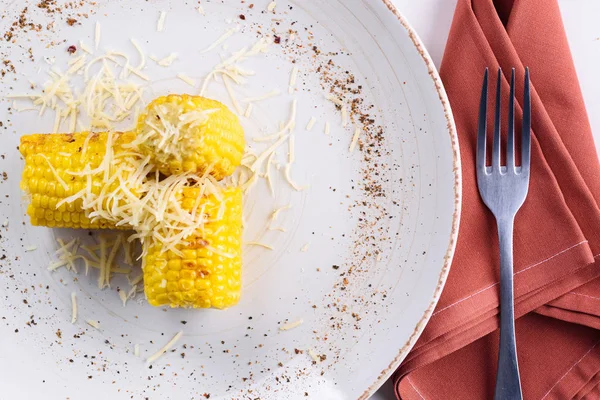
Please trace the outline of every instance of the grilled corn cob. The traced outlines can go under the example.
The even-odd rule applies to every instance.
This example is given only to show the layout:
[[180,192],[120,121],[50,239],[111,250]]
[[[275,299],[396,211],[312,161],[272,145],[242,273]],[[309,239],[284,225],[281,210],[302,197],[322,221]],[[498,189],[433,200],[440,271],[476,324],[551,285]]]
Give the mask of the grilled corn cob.
[[[88,133],[77,133],[73,134],[35,134],[22,137],[19,149],[25,161],[25,165],[20,185],[22,190],[32,197],[27,209],[32,225],[37,226],[94,229],[104,228],[115,229],[115,224],[104,220],[90,220],[84,211],[81,198],[70,202],[65,202],[57,207],[60,202],[80,191],[89,185],[91,193],[97,195],[105,185],[101,175],[90,176],[90,183],[87,176],[75,175],[69,172],[82,172],[87,164],[92,170],[98,167],[104,158],[107,146],[107,135],[102,133],[94,134],[88,137]],[[125,151],[122,146],[134,140],[134,133],[127,133],[114,133],[113,138],[115,152]]]
[[[113,134],[112,150],[115,156],[138,151],[150,158],[164,175],[174,175],[183,172],[210,172],[215,178],[220,179],[232,173],[240,163],[244,145],[243,131],[236,116],[219,102],[200,97],[171,95],[157,98],[147,108],[147,112],[141,116],[137,128],[130,132]],[[31,202],[27,211],[33,225],[42,226],[94,229],[103,228],[115,228],[115,223],[98,218],[91,220],[83,209],[81,197],[71,202],[63,201],[91,184],[91,191],[95,196],[102,191],[112,191],[113,187],[106,187],[105,180],[111,178],[101,174],[92,175],[91,182],[82,173],[87,165],[91,171],[98,168],[104,158],[109,137],[109,132],[92,134],[87,142],[88,133],[61,134],[46,135],[42,134],[26,135],[21,138],[20,150],[25,160],[25,167],[21,183],[22,190],[31,195]],[[169,128],[167,133],[163,129],[153,130],[158,125]],[[162,135],[167,135],[164,144]]]
[[210,173],[218,180],[231,175],[241,162],[245,145],[244,133],[237,117],[224,105],[217,101],[198,96],[182,95],[171,95],[158,98],[149,104],[144,113],[140,115],[137,127],[137,143],[141,152],[151,157],[151,162],[156,165],[162,174],[171,175],[186,172],[202,174],[210,167]]
[[[220,202],[213,194],[204,197],[201,204],[209,220],[191,237],[186,238],[177,248],[181,256],[172,251],[164,251],[160,245],[151,245],[143,259],[144,282],[146,297],[152,306],[168,305],[172,307],[215,308],[223,309],[236,304],[239,300],[241,288],[241,241],[242,219],[242,197],[241,190],[237,188],[223,190],[223,198]],[[182,208],[187,211],[192,210],[200,189],[187,188],[183,190]]]

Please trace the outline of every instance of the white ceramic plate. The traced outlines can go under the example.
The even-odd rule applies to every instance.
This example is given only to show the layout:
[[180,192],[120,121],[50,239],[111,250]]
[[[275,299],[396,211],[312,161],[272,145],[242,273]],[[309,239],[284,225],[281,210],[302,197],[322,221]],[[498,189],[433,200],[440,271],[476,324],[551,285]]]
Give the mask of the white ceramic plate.
[[[368,397],[386,380],[406,355],[425,326],[445,282],[456,239],[460,205],[459,153],[451,114],[438,74],[416,35],[393,7],[378,0],[295,1],[278,0],[273,12],[267,11],[268,0],[202,2],[206,16],[197,11],[197,2],[82,2],[53,14],[30,3],[21,27],[15,26],[11,42],[0,41],[0,54],[16,68],[1,79],[0,93],[1,149],[0,170],[8,177],[0,183],[0,213],[9,223],[0,230],[0,370],[3,398],[26,398],[199,399],[259,398],[264,399],[349,399]],[[82,232],[31,227],[25,213],[27,201],[18,188],[23,163],[16,149],[21,134],[52,131],[54,113],[17,112],[7,95],[31,91],[30,84],[42,85],[53,67],[64,71],[67,61],[81,54],[79,39],[93,49],[96,20],[102,28],[99,49],[122,50],[136,66],[140,59],[128,38],[135,37],[147,55],[179,54],[170,67],[161,67],[147,58],[144,73],[153,79],[145,83],[144,101],[165,93],[197,93],[201,80],[220,59],[264,36],[282,38],[268,53],[244,61],[243,66],[256,72],[245,85],[233,88],[241,100],[279,88],[281,95],[255,104],[251,118],[242,118],[251,147],[257,152],[269,145],[251,139],[277,131],[278,122],[287,120],[293,97],[298,100],[293,180],[310,188],[295,192],[276,170],[274,197],[263,180],[245,196],[245,241],[259,241],[273,247],[273,251],[250,245],[245,247],[243,296],[239,305],[226,311],[156,309],[141,301],[132,301],[124,308],[114,289],[128,286],[124,277],[114,277],[111,289],[98,290],[95,273],[74,275],[63,269],[51,273],[46,267],[55,259],[56,237],[95,239]],[[359,111],[374,121],[352,154],[349,150],[357,120],[342,128],[340,112],[324,95],[342,79],[357,93],[344,93],[347,103],[360,98]],[[1,34],[8,31],[27,3],[2,1]],[[182,329],[184,334],[173,350],[148,367],[144,360]],[[207,95],[233,105],[219,82],[209,85]],[[240,29],[211,52],[199,52],[236,25]],[[292,207],[280,213],[275,224],[287,232],[269,230],[267,220],[274,209],[287,205]],[[78,294],[79,320],[71,325],[71,291]],[[194,89],[174,76],[181,71],[199,82]],[[294,64],[298,67],[298,77],[291,94],[287,91]],[[302,319],[302,325],[282,332],[280,325]],[[166,11],[164,31],[157,32],[159,11]],[[99,331],[84,323],[87,319],[100,321]],[[318,119],[311,132],[304,129],[311,117]],[[79,48],[73,57],[65,51],[71,43]],[[30,29],[28,23],[42,24],[39,32]],[[139,343],[142,354],[136,358],[133,349]],[[330,135],[323,133],[326,120],[330,123]],[[277,156],[285,164],[287,148]],[[68,17],[78,20],[72,27],[67,24]],[[322,359],[314,363],[309,351]],[[15,106],[28,107],[20,99]]]

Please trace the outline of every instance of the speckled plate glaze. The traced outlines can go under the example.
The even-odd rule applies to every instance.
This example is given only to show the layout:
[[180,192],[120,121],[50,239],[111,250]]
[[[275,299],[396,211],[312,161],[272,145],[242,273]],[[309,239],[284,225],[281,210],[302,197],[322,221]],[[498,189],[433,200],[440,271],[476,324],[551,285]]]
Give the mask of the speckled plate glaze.
[[[390,376],[417,340],[434,308],[448,273],[457,235],[460,206],[460,160],[452,116],[439,76],[416,34],[390,3],[379,0],[278,0],[274,12],[267,12],[268,1],[202,1],[206,16],[196,10],[197,2],[119,1],[76,2],[57,11],[53,2],[2,1],[1,33],[11,41],[0,40],[4,74],[0,81],[0,172],[7,172],[0,186],[0,214],[9,224],[0,228],[0,369],[2,398],[71,399],[366,399]],[[51,131],[53,115],[40,116],[34,111],[16,112],[7,94],[29,91],[30,81],[42,85],[49,67],[44,58],[56,58],[56,65],[66,65],[68,46],[82,40],[93,46],[96,20],[102,27],[101,48],[127,51],[134,60],[137,55],[128,38],[135,37],[147,53],[163,56],[175,51],[180,57],[167,69],[149,61],[145,71],[150,77],[145,100],[166,93],[199,92],[174,77],[180,71],[199,81],[223,55],[254,42],[261,35],[282,38],[266,55],[248,60],[246,65],[258,73],[238,94],[240,98],[279,88],[284,94],[256,104],[252,118],[242,118],[251,146],[260,148],[250,139],[273,129],[288,115],[292,97],[298,98],[294,180],[310,188],[295,192],[282,178],[276,180],[274,197],[262,181],[245,198],[246,225],[244,241],[259,241],[273,247],[272,251],[254,245],[244,248],[244,284],[241,304],[228,310],[178,310],[154,308],[142,301],[132,301],[124,308],[114,288],[127,286],[124,277],[115,277],[111,289],[98,290],[95,273],[74,275],[65,270],[47,271],[57,247],[54,237],[95,239],[86,232],[31,227],[25,213],[27,200],[18,188],[23,163],[16,149],[21,134]],[[325,96],[333,87],[354,107],[353,122],[345,130],[340,124],[340,113]],[[173,349],[149,367],[144,361],[181,329],[185,333]],[[236,24],[241,29],[211,54],[199,52]],[[274,209],[288,204],[292,207],[279,215],[277,222],[286,232],[268,230],[267,218]],[[348,152],[355,126],[366,126],[355,152]],[[79,320],[71,325],[71,292],[78,293]],[[207,95],[231,104],[225,90],[210,85]],[[293,64],[300,68],[293,95],[287,90]],[[164,32],[156,32],[159,11],[166,11]],[[302,319],[302,325],[283,332],[279,326]],[[303,128],[313,115],[318,120],[310,133]],[[100,330],[85,324],[87,319],[100,321]],[[331,122],[331,135],[324,134],[325,120]],[[134,344],[140,344],[141,356],[134,356]],[[19,14],[28,6],[25,18],[19,22]],[[78,20],[71,27],[66,18]]]

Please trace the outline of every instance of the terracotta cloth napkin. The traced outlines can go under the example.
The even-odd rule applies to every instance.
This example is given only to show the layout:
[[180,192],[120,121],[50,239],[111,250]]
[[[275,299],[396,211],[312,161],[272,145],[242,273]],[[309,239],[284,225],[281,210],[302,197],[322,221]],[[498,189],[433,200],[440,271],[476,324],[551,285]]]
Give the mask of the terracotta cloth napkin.
[[[600,398],[600,319],[600,264],[594,260],[600,253],[600,167],[580,90],[556,0],[459,0],[440,72],[454,112],[461,147],[463,182],[463,203],[460,232],[455,256],[444,292],[425,331],[394,377],[398,397],[404,399],[493,399],[498,348],[499,254],[495,221],[478,194],[474,169],[478,107],[484,68],[491,70],[490,102],[495,92],[495,70],[503,68],[504,128],[506,124],[510,71],[515,66],[518,84],[517,127],[521,124],[524,68],[530,66],[532,81],[533,134],[531,183],[528,197],[515,222],[515,291],[517,344],[524,398],[532,399]],[[488,133],[492,132],[493,112],[490,106]]]

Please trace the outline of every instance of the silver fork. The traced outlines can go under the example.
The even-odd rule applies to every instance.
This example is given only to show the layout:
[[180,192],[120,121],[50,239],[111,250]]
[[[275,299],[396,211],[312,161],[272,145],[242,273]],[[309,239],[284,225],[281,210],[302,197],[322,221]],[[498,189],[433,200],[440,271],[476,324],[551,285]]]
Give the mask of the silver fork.
[[501,94],[502,70],[498,70],[498,81],[496,97],[495,120],[491,166],[486,166],[486,138],[488,83],[488,71],[486,68],[481,98],[478,131],[476,168],[479,192],[484,202],[495,216],[498,229],[500,253],[500,336],[499,353],[495,392],[495,400],[522,400],[522,394],[517,357],[515,333],[513,274],[513,239],[514,217],[524,202],[528,192],[530,172],[531,118],[530,84],[529,71],[526,68],[523,110],[521,166],[516,166],[515,158],[514,119],[515,69],[512,70],[510,92],[506,157],[506,166],[501,166]]

